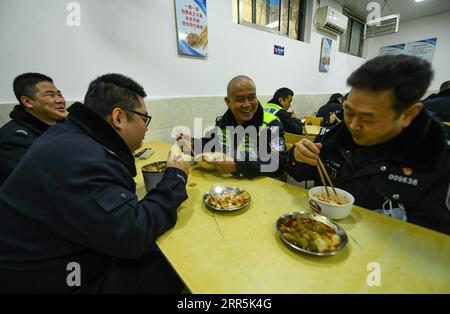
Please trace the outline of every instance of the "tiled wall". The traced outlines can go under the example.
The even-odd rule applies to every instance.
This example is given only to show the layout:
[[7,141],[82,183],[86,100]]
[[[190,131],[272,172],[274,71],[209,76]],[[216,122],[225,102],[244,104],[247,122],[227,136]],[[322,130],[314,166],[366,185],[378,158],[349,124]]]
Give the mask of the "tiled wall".
[[[193,133],[194,118],[202,118],[202,126],[203,130],[209,125],[214,125],[215,118],[223,114],[227,109],[223,96],[219,97],[202,97],[172,98],[152,100],[146,102],[148,112],[153,117],[148,131],[145,138],[146,142],[157,140],[172,143],[171,134],[173,129],[178,126],[187,126]],[[291,109],[295,111],[299,117],[315,115],[319,107],[326,103],[331,94],[320,94],[316,95],[295,95]],[[0,126],[10,120],[9,113],[15,104],[0,104]],[[272,96],[258,96],[259,100],[263,104],[270,100]],[[436,91],[429,91],[427,95],[431,93]]]

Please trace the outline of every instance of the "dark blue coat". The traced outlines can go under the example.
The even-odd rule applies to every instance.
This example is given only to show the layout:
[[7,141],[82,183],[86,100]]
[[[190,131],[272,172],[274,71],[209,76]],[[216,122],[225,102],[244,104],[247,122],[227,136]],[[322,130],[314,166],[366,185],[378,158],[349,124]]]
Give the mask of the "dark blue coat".
[[[344,122],[332,128],[323,137],[315,138],[323,144],[320,155],[335,186],[350,192],[355,198],[355,204],[369,209],[376,210],[443,233],[450,234],[450,156],[442,123],[430,116],[425,109],[397,137],[385,143],[371,147],[362,147],[355,144]],[[316,186],[323,185],[318,174],[317,168],[303,163],[296,163],[291,150],[288,155],[287,171],[295,179],[299,181],[314,179]],[[381,208],[390,209],[392,205],[392,210],[381,211]]]
[[0,187],[23,157],[28,149],[39,135],[40,136],[49,126],[24,110],[22,105],[16,105],[10,114],[11,120],[2,127],[0,129]]
[[66,278],[69,273],[66,269],[69,262],[78,262],[81,267],[81,291],[98,291],[109,274],[117,258],[136,259],[146,253],[160,235],[174,226],[177,218],[177,208],[187,197],[185,188],[186,176],[180,169],[168,168],[160,184],[140,201],[136,198],[134,177],[136,173],[133,156],[122,139],[107,122],[81,104],[72,105],[67,123],[56,125],[36,140],[18,167],[0,189],[0,291],[17,291],[66,292],[76,290],[67,286]]
[[446,122],[450,122],[450,89],[443,91],[439,93],[434,97],[430,99],[422,101],[426,109],[435,113],[442,121]]

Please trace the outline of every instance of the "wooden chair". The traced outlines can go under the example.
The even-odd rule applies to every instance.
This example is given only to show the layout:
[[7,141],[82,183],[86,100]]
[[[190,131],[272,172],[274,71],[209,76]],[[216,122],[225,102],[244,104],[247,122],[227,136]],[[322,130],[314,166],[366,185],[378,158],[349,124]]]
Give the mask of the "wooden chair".
[[315,125],[320,126],[323,121],[323,117],[304,117],[300,119],[305,122],[303,123],[306,125]]
[[285,132],[284,135],[284,139],[286,144],[286,148],[289,149],[293,147],[299,140],[303,138],[307,138],[308,137],[304,135],[292,134],[294,133]]

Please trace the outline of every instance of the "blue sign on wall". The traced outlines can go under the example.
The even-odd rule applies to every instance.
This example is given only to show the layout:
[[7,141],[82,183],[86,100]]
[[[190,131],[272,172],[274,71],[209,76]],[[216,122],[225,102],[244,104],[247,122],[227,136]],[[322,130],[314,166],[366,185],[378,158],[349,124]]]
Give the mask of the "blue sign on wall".
[[284,54],[285,48],[277,45],[274,45],[274,54],[284,56]]

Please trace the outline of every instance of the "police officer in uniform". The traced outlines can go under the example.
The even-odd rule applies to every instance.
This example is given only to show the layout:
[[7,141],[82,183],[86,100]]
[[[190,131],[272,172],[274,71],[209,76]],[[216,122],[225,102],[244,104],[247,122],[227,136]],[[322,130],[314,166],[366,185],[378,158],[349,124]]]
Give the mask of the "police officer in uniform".
[[17,165],[33,142],[39,136],[52,125],[59,121],[63,121],[67,114],[65,100],[60,92],[55,86],[52,79],[45,75],[38,73],[24,73],[15,78],[13,85],[14,92],[19,104],[15,106],[13,110],[10,114],[11,120],[0,129],[0,186],[4,182]]
[[107,74],[96,79],[90,85],[83,103],[75,103],[70,108],[70,114],[65,123],[55,125],[37,139],[16,169],[0,189],[0,288],[1,292],[181,292],[182,283],[155,246],[156,239],[175,224],[177,217],[177,208],[187,197],[185,188],[188,169],[186,163],[170,156],[167,162],[167,168],[160,184],[140,201],[135,194],[136,187],[133,178],[136,174],[135,162],[132,152],[140,147],[151,118],[148,114],[143,99],[146,95],[142,87],[129,78],[118,74]]
[[[240,177],[254,178],[258,176],[266,176],[279,177],[284,171],[283,167],[285,154],[284,131],[282,125],[276,116],[264,111],[257,98],[255,84],[249,76],[240,75],[233,78],[227,86],[227,96],[224,100],[228,108],[224,115],[216,119],[216,127],[201,139],[194,139],[193,144],[194,151],[197,155],[201,150],[204,154],[213,151],[219,151],[225,154],[221,159],[209,160],[220,173],[231,174]],[[184,136],[184,140],[191,141],[188,137]],[[178,139],[183,142],[182,137]],[[184,147],[189,146],[183,143]]]
[[322,185],[315,166],[319,156],[324,163],[335,185],[353,194],[355,198],[355,204],[401,220],[406,221],[445,233],[450,235],[450,169],[449,150],[441,122],[434,118],[424,109],[420,100],[430,83],[433,74],[430,63],[416,57],[400,55],[396,56],[381,56],[367,62],[352,74],[347,82],[352,88],[347,100],[344,104],[344,123],[335,126],[316,143],[302,138],[289,153],[287,165],[287,172],[297,180],[314,179],[316,185]]
[[294,112],[291,113],[287,111],[291,106],[294,94],[292,90],[288,88],[284,87],[277,90],[270,101],[267,104],[263,105],[264,110],[269,113],[273,114],[277,116],[281,122],[285,131],[290,133],[297,134],[301,135],[303,131],[301,122],[296,116]]

